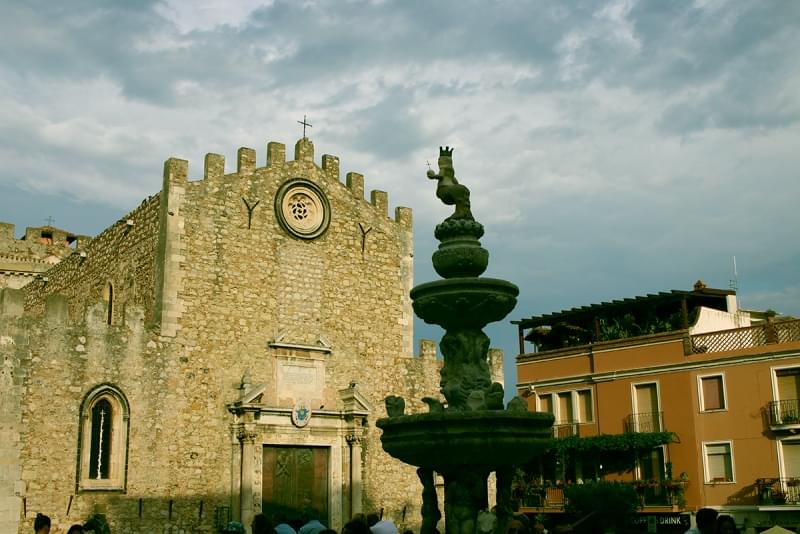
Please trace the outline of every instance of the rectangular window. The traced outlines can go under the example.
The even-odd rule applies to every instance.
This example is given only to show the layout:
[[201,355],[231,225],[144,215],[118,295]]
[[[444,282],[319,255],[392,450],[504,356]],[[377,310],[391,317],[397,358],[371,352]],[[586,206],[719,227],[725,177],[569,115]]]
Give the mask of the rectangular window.
[[706,483],[734,482],[734,477],[732,447],[730,442],[722,442],[720,443],[705,443],[704,445],[706,476]]
[[555,425],[562,425],[580,423],[589,423],[594,421],[592,393],[592,389],[576,390],[547,393],[538,395],[538,411],[544,412],[553,413],[555,417]]
[[634,397],[635,409],[633,430],[639,432],[659,432],[662,430],[661,419],[661,415],[659,411],[658,388],[656,383],[634,384]]
[[698,377],[700,382],[700,407],[701,411],[705,411],[722,410],[726,409],[726,404],[724,386],[724,380],[722,375],[715,375],[713,376],[706,376]]
[[582,423],[593,422],[593,407],[591,390],[582,390],[577,392],[578,402],[578,421]]
[[544,412],[550,413],[554,413],[553,406],[552,397],[549,393],[545,395],[539,395],[539,411]]
[[788,369],[784,370],[780,370],[776,372],[778,395],[780,400],[790,400],[800,398],[800,369]]
[[795,441],[783,440],[781,443],[781,448],[783,456],[783,477],[788,478],[800,478],[800,441]]
[[570,423],[575,421],[572,399],[572,392],[563,392],[558,394],[558,413],[557,415],[558,423]]

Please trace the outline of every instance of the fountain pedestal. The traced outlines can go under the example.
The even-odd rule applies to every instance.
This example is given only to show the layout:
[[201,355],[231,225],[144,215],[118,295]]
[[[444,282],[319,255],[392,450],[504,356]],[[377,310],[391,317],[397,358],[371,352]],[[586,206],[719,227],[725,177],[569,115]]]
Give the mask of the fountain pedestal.
[[429,413],[405,415],[403,400],[396,397],[386,398],[388,417],[376,421],[382,432],[382,447],[393,457],[416,467],[423,486],[422,534],[433,534],[441,515],[434,483],[434,472],[441,474],[445,482],[445,514],[446,534],[475,534],[478,512],[488,507],[487,480],[491,471],[497,474],[496,533],[504,534],[511,514],[511,479],[515,466],[525,464],[543,453],[551,440],[552,414],[528,412],[526,400],[516,397],[504,408],[502,385],[492,382],[487,360],[489,339],[482,330],[489,323],[501,320],[514,308],[519,289],[508,281],[479,277],[487,268],[489,253],[479,245],[484,227],[472,217],[468,189],[456,180],[452,164],[452,149],[440,149],[439,174],[429,171],[427,176],[438,180],[437,195],[446,205],[455,205],[455,213],[436,227],[435,235],[441,244],[433,256],[434,268],[444,279],[416,286],[411,292],[414,311],[425,322],[442,326],[446,332],[439,345],[444,359],[440,383],[445,402],[431,398],[422,399],[429,407]]

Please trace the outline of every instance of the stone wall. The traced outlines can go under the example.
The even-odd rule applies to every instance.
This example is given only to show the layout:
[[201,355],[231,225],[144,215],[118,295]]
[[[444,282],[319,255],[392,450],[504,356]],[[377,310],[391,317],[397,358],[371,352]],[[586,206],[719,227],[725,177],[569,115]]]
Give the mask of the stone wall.
[[16,239],[14,234],[15,228],[14,224],[0,222],[0,287],[21,288],[64,258],[76,252],[78,248],[86,246],[91,239],[85,236],[78,236],[66,231],[49,226],[41,227],[28,227],[22,239]]
[[31,358],[26,356],[24,335],[20,335],[18,328],[8,328],[4,323],[6,317],[22,315],[22,296],[19,290],[1,289],[0,294],[0,419],[0,532],[16,532],[18,520],[22,512],[22,502],[25,492],[22,479],[21,449],[22,414],[21,408],[27,369]]
[[[37,511],[51,516],[56,531],[65,531],[71,523],[84,521],[93,513],[106,512],[114,525],[114,532],[157,532],[165,525],[183,529],[210,522],[195,515],[202,500],[207,513],[229,502],[228,495],[208,492],[203,480],[195,476],[176,477],[176,465],[201,469],[205,458],[192,456],[198,452],[197,444],[182,444],[181,435],[185,425],[170,412],[181,392],[171,387],[179,362],[171,357],[170,347],[144,328],[143,310],[128,306],[124,325],[107,325],[104,302],[87,307],[81,321],[73,323],[67,315],[65,298],[55,295],[48,298],[44,317],[21,316],[21,300],[8,290],[3,290],[3,313],[0,317],[0,351],[4,360],[3,381],[12,385],[0,392],[0,435],[10,438],[2,440],[3,475],[9,480],[0,479],[0,529],[4,532],[29,532]],[[79,410],[89,388],[108,382],[123,391],[132,406],[128,450],[127,485],[125,492],[77,491],[77,472],[79,441]],[[206,407],[198,407],[196,417],[201,419]],[[18,528],[4,528],[17,522]],[[172,520],[168,515],[172,500]]]
[[109,283],[112,288],[112,324],[119,324],[124,318],[124,307],[137,306],[145,310],[147,320],[151,321],[154,295],[154,277],[155,257],[158,235],[159,195],[154,195],[144,201],[134,210],[105,230],[84,246],[47,271],[46,276],[37,278],[25,288],[25,301],[26,311],[37,316],[43,313],[46,295],[59,294],[67,296],[70,316],[73,321],[79,321],[86,307],[101,301],[107,301]]

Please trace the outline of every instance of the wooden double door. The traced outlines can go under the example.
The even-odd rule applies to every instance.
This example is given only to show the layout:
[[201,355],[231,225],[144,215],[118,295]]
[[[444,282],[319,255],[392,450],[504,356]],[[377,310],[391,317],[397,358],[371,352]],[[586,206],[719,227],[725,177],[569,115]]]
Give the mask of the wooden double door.
[[329,474],[330,449],[325,447],[264,446],[263,458],[262,509],[266,515],[284,514],[289,520],[309,513],[316,516],[323,524],[328,524]]

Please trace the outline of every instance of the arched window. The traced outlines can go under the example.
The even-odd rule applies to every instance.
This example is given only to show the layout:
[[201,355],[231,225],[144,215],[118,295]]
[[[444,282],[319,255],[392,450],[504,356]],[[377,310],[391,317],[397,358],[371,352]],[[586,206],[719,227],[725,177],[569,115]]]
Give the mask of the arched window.
[[127,444],[129,412],[127,400],[120,390],[108,383],[93,388],[87,395],[81,407],[81,417],[78,480],[79,490],[125,490],[127,458]]

